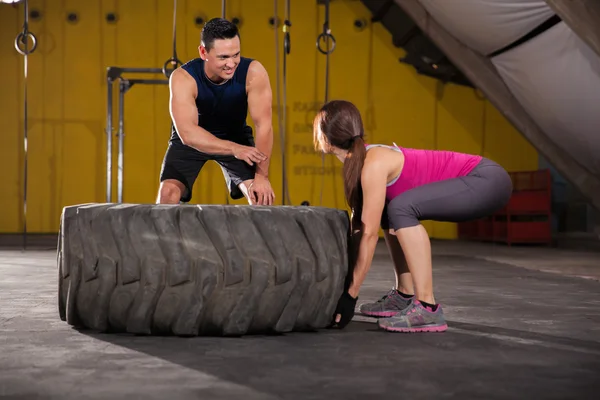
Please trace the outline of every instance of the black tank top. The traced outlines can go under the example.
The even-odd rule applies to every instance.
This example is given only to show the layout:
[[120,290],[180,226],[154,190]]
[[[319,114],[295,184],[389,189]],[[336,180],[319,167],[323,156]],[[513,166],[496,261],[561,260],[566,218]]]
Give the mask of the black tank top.
[[[208,79],[204,70],[204,61],[200,58],[193,59],[179,67],[185,70],[195,79],[197,86],[197,97],[195,101],[198,111],[198,125],[210,132],[217,137],[239,143],[247,142],[248,135],[252,137],[252,128],[246,122],[248,108],[246,88],[246,79],[249,66],[253,59],[241,57],[233,77],[223,84],[216,84]],[[181,141],[173,124],[172,125],[171,141]]]

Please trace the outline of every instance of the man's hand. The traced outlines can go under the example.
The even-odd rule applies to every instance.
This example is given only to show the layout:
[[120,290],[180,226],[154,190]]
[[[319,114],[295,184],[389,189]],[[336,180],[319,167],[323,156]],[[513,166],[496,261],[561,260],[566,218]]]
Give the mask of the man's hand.
[[240,159],[251,165],[257,164],[265,160],[268,158],[255,147],[247,146],[236,144],[233,149],[233,154],[236,159]]
[[265,177],[256,173],[254,181],[250,184],[248,189],[248,193],[253,204],[260,205],[273,205],[275,196],[269,180]]

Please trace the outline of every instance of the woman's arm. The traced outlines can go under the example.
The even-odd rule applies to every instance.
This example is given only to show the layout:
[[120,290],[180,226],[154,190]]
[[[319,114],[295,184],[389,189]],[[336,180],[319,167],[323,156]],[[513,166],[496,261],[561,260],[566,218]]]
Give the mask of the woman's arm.
[[[352,281],[347,290],[343,292],[336,307],[332,326],[343,328],[350,322],[354,314],[355,307],[360,288],[370,267],[378,240],[378,233],[380,228],[381,218],[385,203],[386,187],[389,167],[386,159],[372,150],[365,160],[361,174],[361,182],[363,197],[363,202],[361,218],[363,228],[353,237],[359,241]],[[356,250],[350,252],[356,254]]]
[[355,264],[352,283],[347,292],[354,298],[358,297],[360,288],[370,268],[379,236],[379,232],[382,214],[385,203],[386,188],[388,172],[386,163],[383,162],[381,157],[367,157],[361,175],[361,181],[363,197],[363,203],[361,219],[363,223],[356,264]]

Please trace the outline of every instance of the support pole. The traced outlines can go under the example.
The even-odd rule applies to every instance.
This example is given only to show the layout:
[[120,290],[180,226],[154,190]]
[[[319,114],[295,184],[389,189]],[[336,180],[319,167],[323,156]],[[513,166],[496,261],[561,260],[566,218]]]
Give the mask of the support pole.
[[158,74],[162,74],[162,68],[136,68],[126,67],[122,68],[114,67],[109,67],[111,68],[115,68],[119,72],[117,76],[121,76],[123,72],[124,73],[139,73]]
[[162,85],[168,85],[169,81],[164,79],[127,79],[122,76],[123,73],[135,73],[162,74],[162,68],[125,68],[112,66],[107,68],[107,108],[106,131],[107,138],[106,175],[106,202],[113,202],[112,198],[113,154],[113,92],[113,85],[115,81],[119,81],[118,112],[118,132],[117,130],[118,144],[117,175],[117,202],[122,203],[123,199],[124,167],[124,103],[125,93],[135,84]]
[[113,90],[112,86],[114,81],[109,77],[107,77],[107,112],[106,129],[107,151],[107,156],[106,160],[107,164],[106,168],[106,202],[111,204],[112,200],[112,114],[113,100],[112,102]]
[[128,82],[125,80],[121,80],[119,86],[118,123],[118,167],[117,190],[117,202],[122,204],[123,200],[123,180],[124,158],[124,96],[128,88]]
[[551,9],[573,30],[575,34],[596,52],[600,57],[600,1],[596,0],[545,0]]

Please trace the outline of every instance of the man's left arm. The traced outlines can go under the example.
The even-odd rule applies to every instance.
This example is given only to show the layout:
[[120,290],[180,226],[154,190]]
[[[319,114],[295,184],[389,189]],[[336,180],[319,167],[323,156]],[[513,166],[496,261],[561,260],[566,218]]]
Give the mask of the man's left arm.
[[253,121],[256,131],[255,136],[256,148],[268,158],[258,163],[254,181],[249,189],[250,195],[255,197],[254,203],[261,205],[271,205],[274,201],[274,194],[269,181],[269,167],[273,144],[272,109],[272,93],[268,73],[262,64],[255,60],[249,66],[247,78],[248,108],[250,116]]

